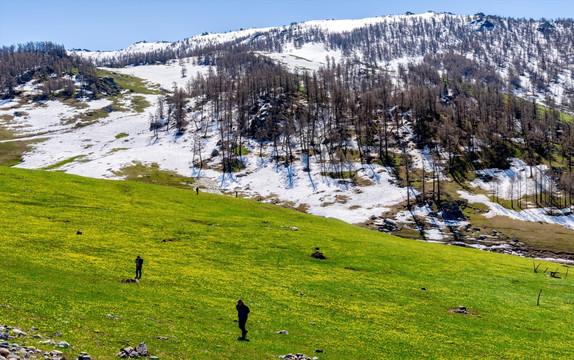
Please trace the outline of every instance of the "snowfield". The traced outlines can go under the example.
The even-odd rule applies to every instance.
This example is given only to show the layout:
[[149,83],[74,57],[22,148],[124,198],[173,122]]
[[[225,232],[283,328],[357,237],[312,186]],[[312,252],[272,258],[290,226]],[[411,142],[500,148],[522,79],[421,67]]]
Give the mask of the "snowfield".
[[[551,189],[551,181],[543,172],[548,169],[546,165],[528,166],[520,159],[512,158],[510,169],[489,169],[477,171],[478,178],[470,183],[476,187],[489,191],[490,197],[495,196],[507,200],[516,199],[525,196],[532,196],[535,192],[536,187],[546,190]],[[574,230],[574,209],[566,209],[560,210],[545,208],[532,208],[521,210],[513,210],[507,209],[497,203],[492,202],[487,196],[481,194],[474,195],[464,191],[458,191],[462,198],[472,203],[480,203],[488,205],[490,209],[484,216],[488,218],[496,216],[506,216],[516,220],[556,224]],[[484,181],[485,176],[492,181]]]
[[[521,197],[534,194],[537,186],[549,191],[551,182],[549,178],[543,173],[549,168],[545,165],[535,166],[528,166],[520,159],[513,158],[509,169],[502,170],[497,168],[482,170],[476,172],[479,177],[471,182],[472,185],[485,190],[494,195],[506,200],[517,199]],[[484,179],[492,179],[490,182]]]
[[406,190],[391,184],[392,176],[382,166],[362,166],[354,164],[355,169],[360,169],[359,174],[371,181],[372,185],[363,187],[353,186],[346,182],[320,175],[320,169],[316,162],[316,158],[312,160],[311,172],[303,171],[304,164],[300,162],[291,167],[287,167],[273,163],[266,159],[260,159],[255,156],[248,159],[247,164],[246,175],[241,174],[237,176],[222,178],[221,187],[227,191],[238,191],[254,198],[258,197],[272,199],[277,199],[279,203],[285,202],[290,203],[295,207],[302,207],[312,214],[339,219],[351,223],[360,223],[366,221],[372,216],[379,216],[383,213],[390,210],[391,206],[406,200]]
[[295,47],[292,43],[285,47],[281,53],[277,53],[259,52],[259,54],[270,58],[285,66],[292,71],[300,72],[309,71],[316,71],[321,67],[326,65],[326,61],[327,57],[334,60],[338,64],[344,55],[339,51],[328,50],[323,44],[315,43],[306,43],[299,47]]
[[[171,61],[165,65],[155,65],[133,66],[122,68],[103,68],[106,70],[136,77],[147,80],[151,84],[159,84],[162,89],[173,90],[174,84],[181,88],[185,88],[190,80],[191,77],[200,74],[206,75],[209,68],[206,66],[201,66],[193,65],[192,58],[185,58],[180,61]],[[182,77],[182,68],[186,69],[188,75],[186,77]]]

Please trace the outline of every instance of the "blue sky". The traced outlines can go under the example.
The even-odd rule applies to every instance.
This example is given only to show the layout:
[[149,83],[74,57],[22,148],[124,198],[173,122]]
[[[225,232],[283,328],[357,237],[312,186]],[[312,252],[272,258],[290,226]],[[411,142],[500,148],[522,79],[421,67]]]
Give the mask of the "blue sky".
[[177,41],[204,32],[224,32],[243,28],[277,26],[309,20],[322,19],[352,19],[392,14],[399,14],[407,12],[421,13],[430,10],[451,12],[457,14],[474,14],[478,12],[518,18],[574,18],[574,1],[570,0],[369,0],[166,0],[0,0],[0,45],[4,46],[32,41],[51,41],[63,45],[67,48],[83,48],[93,50],[114,50],[124,48],[137,41]]

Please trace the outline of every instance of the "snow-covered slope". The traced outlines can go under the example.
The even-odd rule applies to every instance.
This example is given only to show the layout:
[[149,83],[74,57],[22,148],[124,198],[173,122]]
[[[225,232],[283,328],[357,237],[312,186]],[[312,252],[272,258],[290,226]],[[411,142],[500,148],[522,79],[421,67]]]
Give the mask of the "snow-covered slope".
[[84,51],[72,51],[80,56],[90,59],[100,66],[136,64],[159,61],[163,63],[170,59],[200,55],[217,47],[240,48],[244,51],[256,51],[289,66],[294,71],[314,70],[324,65],[327,57],[336,62],[351,61],[382,69],[397,70],[398,64],[421,63],[426,55],[433,56],[452,52],[465,56],[494,71],[504,82],[512,83],[514,87],[511,91],[524,98],[537,98],[539,102],[545,101],[549,95],[556,104],[574,103],[574,60],[571,55],[574,44],[574,27],[571,19],[549,22],[478,15],[460,15],[430,12],[421,14],[393,15],[350,20],[317,20],[276,27],[241,30],[226,33],[197,35],[178,42],[140,42],[122,50],[98,52]]
[[93,61],[98,61],[103,60],[107,58],[111,58],[125,54],[136,53],[144,53],[163,50],[174,47],[174,43],[166,42],[140,42],[133,44],[126,48],[121,50],[109,51],[100,51],[78,50],[72,50],[68,52],[74,54],[75,54],[90,60]]

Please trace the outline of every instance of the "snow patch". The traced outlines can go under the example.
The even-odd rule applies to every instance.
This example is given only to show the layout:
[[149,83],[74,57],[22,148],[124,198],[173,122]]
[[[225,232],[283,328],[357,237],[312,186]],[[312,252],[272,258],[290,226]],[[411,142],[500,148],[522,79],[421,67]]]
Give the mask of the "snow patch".
[[488,169],[476,171],[478,178],[470,182],[474,186],[486,190],[498,197],[506,200],[517,199],[529,195],[534,194],[537,186],[547,190],[550,188],[551,180],[544,172],[549,168],[545,165],[529,166],[523,161],[512,157],[509,169],[502,170],[497,168]]
[[[209,69],[209,66],[200,66],[193,63],[194,58],[185,58],[180,61],[171,61],[164,65],[145,65],[133,66],[122,68],[105,68],[106,70],[136,77],[146,80],[151,83],[155,84],[159,84],[161,88],[168,90],[172,90],[175,83],[179,88],[185,88],[189,82],[191,78],[199,74],[206,75]],[[182,77],[182,68],[185,67],[186,77]]]
[[462,198],[466,200],[470,203],[481,203],[487,205],[490,210],[482,214],[484,217],[491,218],[497,216],[505,216],[509,218],[522,221],[546,223],[560,225],[570,229],[574,230],[574,213],[570,210],[566,209],[562,210],[552,210],[548,208],[536,208],[521,210],[520,211],[507,209],[499,204],[491,202],[487,196],[480,194],[478,195],[469,193],[462,190],[458,192]]

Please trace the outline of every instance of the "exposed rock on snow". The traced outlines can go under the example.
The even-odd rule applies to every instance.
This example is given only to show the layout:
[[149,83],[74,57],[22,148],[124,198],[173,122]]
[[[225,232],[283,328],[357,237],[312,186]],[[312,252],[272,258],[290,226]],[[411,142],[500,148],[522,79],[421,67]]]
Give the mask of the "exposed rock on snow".
[[492,22],[487,19],[481,18],[482,19],[475,20],[473,21],[469,24],[472,29],[476,31],[483,31],[485,30],[490,31],[494,30],[495,26]]

